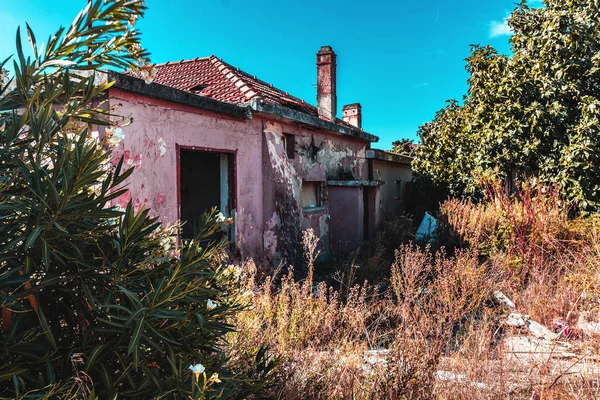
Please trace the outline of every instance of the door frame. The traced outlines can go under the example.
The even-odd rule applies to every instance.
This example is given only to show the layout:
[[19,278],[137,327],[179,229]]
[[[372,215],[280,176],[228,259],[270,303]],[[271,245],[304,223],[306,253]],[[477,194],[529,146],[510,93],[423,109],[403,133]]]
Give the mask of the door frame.
[[[231,161],[229,179],[231,202],[231,213],[230,217],[234,218],[234,223],[235,221],[235,215],[237,208],[237,150],[213,148],[200,146],[181,145],[176,143],[175,147],[176,149],[176,171],[177,193],[177,217],[178,221],[181,221],[181,182],[180,159],[181,153],[182,151],[199,152],[210,152],[231,155]],[[235,229],[235,223],[233,229]]]

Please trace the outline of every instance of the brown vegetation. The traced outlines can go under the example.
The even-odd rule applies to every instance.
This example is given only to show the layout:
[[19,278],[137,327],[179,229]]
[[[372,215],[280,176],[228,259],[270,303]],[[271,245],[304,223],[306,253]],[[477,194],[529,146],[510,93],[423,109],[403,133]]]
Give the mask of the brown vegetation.
[[[313,283],[314,237],[309,233],[304,236],[309,272],[307,279],[300,281],[294,279],[291,268],[276,286],[270,278],[260,284],[254,282],[251,263],[244,266],[250,307],[235,317],[237,331],[229,337],[233,352],[269,346],[271,354],[279,360],[277,383],[267,395],[272,398],[300,399],[445,398],[592,398],[597,391],[599,367],[594,363],[600,355],[591,319],[597,321],[599,240],[596,218],[570,219],[556,191],[533,191],[526,186],[511,198],[496,188],[489,191],[488,200],[480,204],[451,199],[442,204],[441,223],[460,247],[435,251],[412,244],[400,246],[396,251],[387,290],[364,283],[342,292],[321,283]],[[557,339],[549,342],[536,338],[524,327],[516,328],[506,324],[507,315],[516,311],[550,328],[563,329]],[[500,290],[516,303],[516,310],[510,310],[493,296]]]

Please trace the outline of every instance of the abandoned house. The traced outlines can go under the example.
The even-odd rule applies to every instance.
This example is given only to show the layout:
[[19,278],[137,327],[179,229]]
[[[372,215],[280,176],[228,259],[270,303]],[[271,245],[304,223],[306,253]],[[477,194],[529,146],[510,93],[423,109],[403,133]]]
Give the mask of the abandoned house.
[[229,238],[246,258],[251,256],[274,264],[283,258],[293,261],[304,229],[311,228],[319,238],[322,255],[352,251],[363,241],[371,237],[381,219],[401,213],[404,185],[411,180],[410,158],[370,149],[377,137],[362,130],[362,111],[359,103],[343,106],[341,119],[337,119],[336,72],[336,55],[328,45],[317,52],[317,107],[309,104],[213,56],[158,65],[153,83],[149,84],[132,75],[109,72],[107,78],[115,82],[107,93],[108,105],[128,123],[112,131],[111,136],[118,143],[113,152],[114,163],[124,156],[125,165],[136,167],[128,183],[130,191],[114,202],[123,206],[131,199],[135,207],[146,206],[166,224],[180,220],[185,222],[181,234],[184,239],[193,235],[194,223],[204,211],[216,207],[227,217],[232,217]]

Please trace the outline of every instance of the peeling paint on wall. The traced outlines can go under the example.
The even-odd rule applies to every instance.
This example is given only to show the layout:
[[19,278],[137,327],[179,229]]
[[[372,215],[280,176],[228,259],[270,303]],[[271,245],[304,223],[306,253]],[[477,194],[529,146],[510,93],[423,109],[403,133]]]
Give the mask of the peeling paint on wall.
[[264,249],[268,256],[273,260],[276,256],[278,237],[276,232],[281,223],[279,216],[274,212],[272,216],[265,224],[265,228],[263,234],[263,243]]
[[329,215],[328,214],[324,214],[319,217],[319,231],[321,236],[325,236],[329,234],[329,227],[328,223],[329,219]]
[[272,217],[263,225],[263,243],[265,256],[270,263],[276,264],[281,258],[285,258],[288,263],[299,265],[301,258],[301,252],[298,245],[301,240],[300,218],[301,178],[296,167],[288,158],[284,143],[284,134],[282,124],[271,121],[266,121],[263,130],[268,159],[266,165],[266,174],[270,183],[272,196],[274,203],[273,207],[269,212],[273,212]]
[[336,142],[334,138],[319,138],[313,134],[304,134],[300,140],[299,151],[302,169],[312,179],[315,169],[323,172],[323,176],[322,180],[347,180],[358,179],[362,174],[362,167],[361,163],[364,163],[364,146],[359,149],[353,149],[346,143],[341,144]]
[[155,210],[159,210],[162,208],[166,207],[167,202],[167,198],[165,195],[158,193],[153,200],[152,206]]
[[160,157],[162,157],[166,154],[167,150],[167,146],[165,141],[162,137],[158,139],[159,148],[160,152]]
[[290,184],[294,199],[299,199],[301,182],[297,172],[293,164],[289,162],[284,148],[283,139],[284,137],[282,127],[278,122],[267,121],[265,125],[264,132],[268,150],[269,157],[273,170],[279,174],[279,181],[283,184]]
[[[264,223],[263,244],[265,253],[272,261],[281,258],[298,258],[298,254],[293,254],[298,250],[302,230],[312,228],[320,240],[321,252],[326,253],[329,249],[329,211],[327,180],[358,180],[367,178],[366,163],[364,159],[366,146],[363,142],[351,141],[335,136],[308,130],[291,129],[286,125],[271,121],[265,121],[263,129],[268,159],[265,166],[274,195],[276,220],[272,217]],[[323,182],[321,195],[325,206],[323,210],[303,211],[301,207],[303,181]],[[289,159],[286,147],[286,140],[294,140],[295,157]],[[355,223],[362,224],[362,219],[358,221],[356,216],[348,215],[347,218],[354,219]]]
[[133,157],[130,150],[125,150],[123,153],[124,164],[129,167],[141,168],[142,164],[142,155],[140,154],[135,154]]

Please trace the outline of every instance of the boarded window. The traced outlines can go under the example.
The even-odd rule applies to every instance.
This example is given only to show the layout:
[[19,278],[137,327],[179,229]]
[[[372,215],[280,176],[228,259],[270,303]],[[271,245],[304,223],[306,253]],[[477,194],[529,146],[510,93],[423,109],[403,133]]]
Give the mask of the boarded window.
[[302,204],[303,209],[307,209],[319,207],[323,207],[323,183],[316,181],[304,181],[302,184],[302,192],[301,196]]

